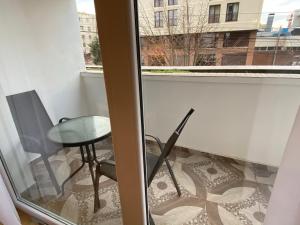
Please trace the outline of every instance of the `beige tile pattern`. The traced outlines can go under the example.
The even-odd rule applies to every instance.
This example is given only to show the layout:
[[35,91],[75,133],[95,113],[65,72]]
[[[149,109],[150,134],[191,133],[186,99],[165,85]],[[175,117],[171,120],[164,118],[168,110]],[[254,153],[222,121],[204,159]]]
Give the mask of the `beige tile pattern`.
[[[179,147],[175,147],[170,158],[171,164],[183,194],[178,197],[166,166],[162,166],[148,191],[148,200],[153,217],[157,225],[258,225],[263,223],[277,169],[272,167],[239,161]],[[101,224],[108,225],[117,225],[122,224],[121,217],[121,209],[117,185],[114,181],[103,177],[100,181],[100,188],[101,208],[97,213],[93,213],[93,190],[88,168],[85,168],[66,185],[66,192],[64,196],[56,196],[50,181],[43,165],[39,164],[35,168],[37,176],[38,184],[25,192],[22,196],[75,223],[85,225]],[[52,166],[56,168],[56,173],[60,176],[66,176],[80,165],[80,156],[77,149],[70,149],[51,159]],[[112,154],[111,146],[108,142],[96,145],[99,158],[109,158]],[[157,147],[151,143],[147,143],[148,151],[157,152]]]

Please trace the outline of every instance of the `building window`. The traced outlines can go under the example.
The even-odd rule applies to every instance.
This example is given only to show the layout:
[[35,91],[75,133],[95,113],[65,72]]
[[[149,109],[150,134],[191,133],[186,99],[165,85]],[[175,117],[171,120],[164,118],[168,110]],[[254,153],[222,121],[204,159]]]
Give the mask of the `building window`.
[[88,31],[91,32],[91,27],[88,27]]
[[215,33],[203,33],[198,39],[198,46],[201,48],[216,48],[217,46],[217,34]]
[[178,0],[168,0],[168,5],[177,5],[178,4]]
[[90,34],[89,37],[90,41],[92,38],[92,36]]
[[154,17],[155,15],[155,27],[163,27],[163,11],[156,11]]
[[168,25],[171,26],[177,26],[177,21],[178,23],[177,19],[178,17],[177,12],[178,10],[176,9],[174,10],[168,10]]
[[221,5],[212,5],[210,6],[209,7],[209,18],[208,22],[211,23],[219,23],[220,15],[220,13]]
[[82,39],[84,40],[85,39],[85,35],[82,35]]
[[83,43],[83,47],[86,47],[86,43]]
[[163,5],[163,0],[154,0],[154,7],[162,7]]
[[240,3],[228,3],[227,6],[226,21],[228,22],[232,21],[236,21],[238,20],[239,4]]
[[84,29],[84,27],[82,26],[80,26],[80,30],[83,31]]
[[247,47],[249,46],[250,36],[250,32],[246,31],[240,31],[236,32],[228,32],[224,33],[224,36],[223,47]]

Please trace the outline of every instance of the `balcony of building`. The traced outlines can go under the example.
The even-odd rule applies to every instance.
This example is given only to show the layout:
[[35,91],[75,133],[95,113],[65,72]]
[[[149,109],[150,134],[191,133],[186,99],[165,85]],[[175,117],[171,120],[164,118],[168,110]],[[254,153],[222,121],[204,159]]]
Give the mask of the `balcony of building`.
[[[251,225],[263,222],[277,171],[298,109],[300,89],[298,75],[288,69],[278,68],[274,69],[242,67],[238,68],[200,68],[195,67],[185,68],[180,73],[180,68],[153,68],[145,67],[143,74],[144,116],[146,132],[159,137],[165,141],[187,109],[192,106],[196,112],[170,156],[171,165],[178,180],[182,196],[178,196],[165,164],[156,177],[148,192],[148,201],[155,221],[159,224],[173,224],[177,220],[179,225],[189,221],[203,222],[207,221],[222,224],[232,221],[240,225],[246,219]],[[33,172],[36,183],[24,183],[25,173],[18,175],[23,178],[18,185],[22,198],[75,223],[82,224],[101,222],[103,224],[121,224],[121,211],[118,193],[117,183],[107,178],[100,179],[101,207],[98,213],[93,213],[93,186],[87,167],[71,180],[66,186],[65,195],[57,196],[42,160],[34,164]],[[109,116],[108,112],[103,72],[94,69],[78,73],[80,98],[84,106],[80,104],[64,114],[65,116],[94,115]],[[71,173],[81,165],[79,148],[67,148],[50,159],[51,165],[60,184]],[[113,153],[111,138],[96,144],[98,158],[109,158]],[[147,142],[147,150],[158,153],[158,147],[152,142]],[[20,149],[13,152],[3,152],[6,159],[14,158]],[[57,98],[55,102],[61,106],[66,104],[68,97],[64,100]],[[24,164],[34,163],[27,154]],[[63,96],[71,86],[60,88]],[[14,138],[19,146],[17,133]],[[11,123],[9,129],[15,129]],[[14,177],[20,172],[15,172]]]
[[[159,137],[163,142],[167,139],[187,110],[192,107],[196,110],[168,159],[177,178],[182,195],[178,196],[165,164],[160,169],[148,191],[148,201],[150,210],[157,225],[170,224],[259,224],[263,223],[274,182],[295,118],[300,102],[300,67],[242,67],[144,67],[142,73],[143,97],[145,132]],[[57,194],[43,162],[37,159],[37,154],[24,152],[6,97],[30,90],[36,91],[53,123],[57,125],[59,118],[66,117],[74,118],[85,115],[109,116],[103,71],[99,68],[85,68],[82,50],[75,2],[70,0],[56,1],[46,1],[18,0],[13,2],[7,0],[0,10],[0,24],[7,32],[0,36],[1,49],[0,56],[0,141],[1,157],[19,200],[53,217],[59,216],[63,222],[70,221],[76,224],[122,224],[121,209],[117,183],[103,176],[100,181],[100,210],[93,213],[93,187],[87,166],[67,183],[64,194]],[[49,158],[51,167],[59,184],[81,165],[80,153],[78,148],[67,147]],[[99,159],[110,158],[113,153],[112,139],[108,138],[96,144],[96,151]],[[154,142],[146,141],[146,150],[159,155],[158,149]]]

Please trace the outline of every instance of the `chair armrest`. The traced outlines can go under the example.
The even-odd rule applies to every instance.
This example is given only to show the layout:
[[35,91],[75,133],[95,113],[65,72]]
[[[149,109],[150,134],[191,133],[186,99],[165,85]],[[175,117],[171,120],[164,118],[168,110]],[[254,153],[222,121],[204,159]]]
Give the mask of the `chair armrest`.
[[148,134],[144,135],[147,137],[149,137],[155,140],[159,146],[160,150],[163,151],[163,145],[159,138]]
[[61,123],[65,121],[71,120],[71,118],[64,117],[60,119],[59,118],[59,123]]

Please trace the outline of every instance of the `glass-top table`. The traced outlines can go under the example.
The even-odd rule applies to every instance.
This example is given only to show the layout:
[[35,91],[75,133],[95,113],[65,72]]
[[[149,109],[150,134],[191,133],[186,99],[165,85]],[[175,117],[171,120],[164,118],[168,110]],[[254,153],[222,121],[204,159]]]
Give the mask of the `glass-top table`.
[[110,119],[106,117],[96,116],[83,116],[85,117],[80,117],[68,120],[62,123],[58,124],[48,131],[48,138],[52,141],[57,143],[62,144],[67,147],[75,147],[88,144],[92,144],[106,138],[110,135],[111,131],[110,123]]
[[48,138],[53,142],[61,144],[65,147],[79,147],[82,160],[82,165],[77,169],[73,172],[70,175],[62,184],[62,196],[64,193],[64,187],[65,183],[73,177],[77,173],[81,170],[86,163],[88,163],[93,183],[95,189],[95,178],[93,167],[94,163],[98,163],[97,159],[95,147],[95,143],[99,141],[103,140],[111,135],[110,119],[106,117],[98,116],[84,116],[76,118],[69,119],[64,122],[60,123],[53,127],[48,131]]

